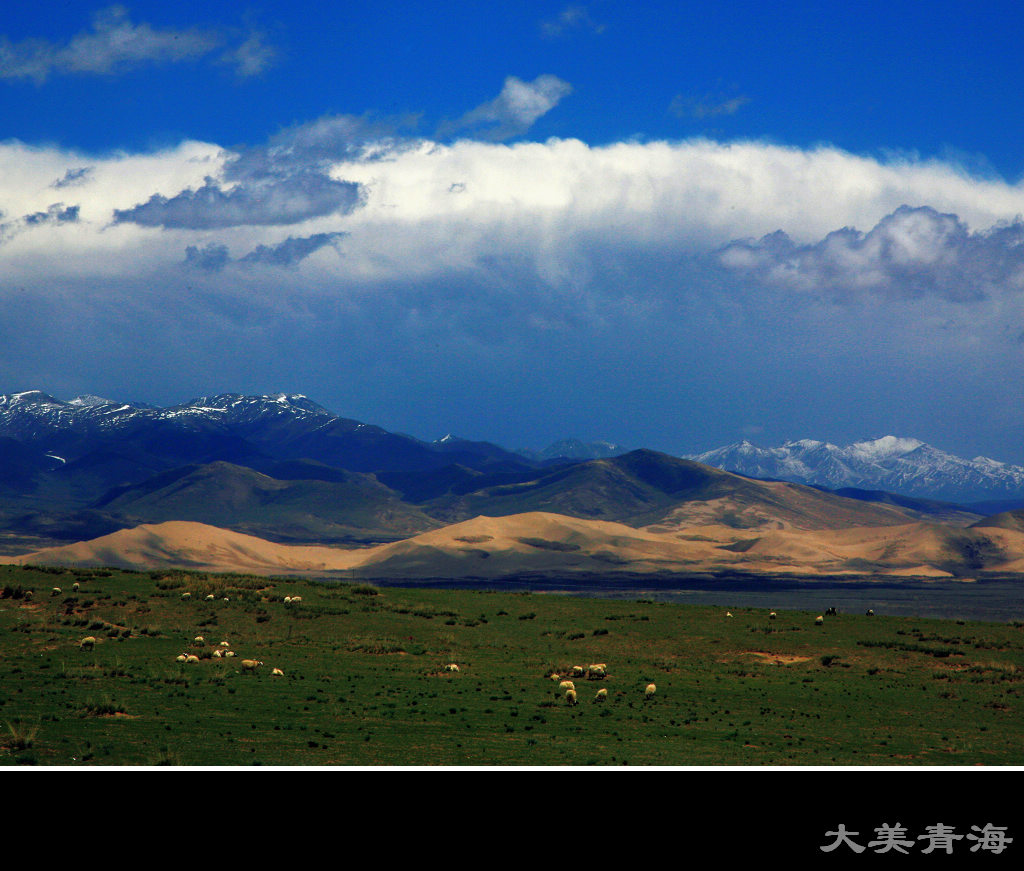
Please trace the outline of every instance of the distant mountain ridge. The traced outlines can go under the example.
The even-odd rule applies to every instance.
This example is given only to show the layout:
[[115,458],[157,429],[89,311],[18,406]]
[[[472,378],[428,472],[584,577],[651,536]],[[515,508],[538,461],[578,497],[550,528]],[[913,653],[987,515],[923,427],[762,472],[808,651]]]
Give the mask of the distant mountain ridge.
[[881,490],[908,496],[957,502],[962,504],[987,500],[1024,498],[1024,468],[980,456],[970,460],[956,456],[917,439],[889,435],[841,446],[810,439],[794,440],[773,448],[760,447],[746,440],[702,453],[689,455],[688,459],[751,477],[784,480],[836,490],[846,488]]

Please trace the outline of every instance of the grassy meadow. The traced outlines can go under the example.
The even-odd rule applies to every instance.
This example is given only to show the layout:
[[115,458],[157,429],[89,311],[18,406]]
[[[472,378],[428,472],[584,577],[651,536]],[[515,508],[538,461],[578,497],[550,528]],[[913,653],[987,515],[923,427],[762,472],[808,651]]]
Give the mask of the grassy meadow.
[[[793,765],[919,766],[1016,765],[1024,764],[1024,722],[1019,708],[1024,679],[1024,625],[840,613],[817,626],[814,611],[780,611],[773,621],[764,609],[707,607],[632,600],[458,590],[386,588],[251,576],[2,567],[0,571],[0,764],[56,766],[598,765],[602,766]],[[604,680],[575,679],[579,704],[570,707],[551,675],[596,662],[608,663]],[[240,668],[243,657],[264,662],[253,674]],[[213,656],[224,639],[237,657]],[[196,664],[175,661],[182,652],[200,657]],[[91,650],[79,645],[90,634],[98,641]],[[647,700],[643,689],[653,681],[658,690]]]

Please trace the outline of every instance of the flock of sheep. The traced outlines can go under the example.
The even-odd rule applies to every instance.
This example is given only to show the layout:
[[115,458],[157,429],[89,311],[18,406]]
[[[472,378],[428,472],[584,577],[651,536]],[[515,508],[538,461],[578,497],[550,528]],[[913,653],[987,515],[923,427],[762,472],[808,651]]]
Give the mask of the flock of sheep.
[[[608,676],[607,663],[595,663],[585,668],[581,666],[573,666],[569,678],[583,678],[589,680],[601,680]],[[572,706],[578,704],[577,692],[574,680],[567,678],[563,679],[563,675],[558,672],[551,672],[550,679],[559,681],[558,690],[563,693],[567,705]],[[596,692],[593,702],[605,702],[609,696],[607,688],[601,688]],[[645,699],[649,699],[656,693],[656,686],[653,682],[646,686],[644,691]]]
[[[231,645],[227,640],[221,640],[211,653],[211,658],[233,658],[237,656],[236,652],[230,649]],[[251,659],[241,659],[240,664],[242,673],[254,673],[259,667],[264,665],[264,661]],[[182,652],[175,657],[175,661],[180,664],[198,664],[202,658],[196,653]],[[81,650],[93,650],[97,642],[96,636],[87,636],[81,639],[79,646]],[[287,596],[282,600],[288,605],[301,603],[301,596]],[[204,636],[196,635],[192,641],[193,647],[201,647],[206,644]],[[271,672],[271,676],[284,676],[284,671],[275,666]],[[189,601],[192,597],[192,593],[185,591],[181,596],[182,601]],[[205,597],[205,601],[212,601],[216,598],[212,593]],[[60,595],[60,588],[54,587],[52,595]],[[75,583],[73,589],[77,592],[80,584]],[[223,602],[229,602],[229,597],[223,597]]]
[[[574,681],[568,678],[595,680],[604,679],[608,675],[606,663],[595,663],[585,667],[577,665],[572,667],[570,675],[564,680],[562,674],[553,671],[549,679],[559,681],[558,690],[563,693],[567,705],[572,706],[578,704],[577,693]],[[211,653],[212,658],[229,658],[237,656],[225,639]],[[240,662],[242,673],[255,673],[257,668],[264,665],[262,661],[243,658]],[[176,662],[186,664],[200,663],[200,658],[197,654],[183,652],[176,657]],[[92,650],[98,641],[93,635],[81,639],[80,646],[82,650]],[[595,693],[593,702],[605,702],[608,697],[608,689],[602,688]],[[650,700],[656,693],[656,684],[648,683],[644,690],[645,700]],[[302,603],[301,596],[285,596],[282,601],[287,605]],[[460,672],[458,663],[449,663],[443,667],[446,672]],[[205,645],[204,636],[196,636],[192,642],[195,647]],[[271,671],[272,676],[284,676],[284,672],[275,666]],[[819,626],[824,624],[824,615],[818,615],[814,622]],[[770,610],[767,617],[773,621],[778,616],[774,610]],[[837,615],[836,608],[830,607],[825,612],[831,616]],[[185,591],[180,598],[187,601],[191,598],[191,593]],[[52,595],[60,595],[61,589],[54,586]],[[215,597],[208,593],[205,600],[212,601]],[[726,611],[726,618],[733,618],[733,613]],[[869,609],[866,615],[873,616],[873,611]],[[73,589],[78,590],[77,582]],[[223,601],[228,602],[228,598],[224,597]]]

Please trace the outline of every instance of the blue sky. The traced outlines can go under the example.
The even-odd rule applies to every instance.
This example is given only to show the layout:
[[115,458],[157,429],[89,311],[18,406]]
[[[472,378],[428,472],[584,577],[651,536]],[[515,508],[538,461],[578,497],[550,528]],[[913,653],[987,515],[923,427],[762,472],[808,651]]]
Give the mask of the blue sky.
[[4,8],[0,29],[0,393],[37,388],[65,397],[88,392],[168,404],[213,391],[304,392],[341,414],[430,439],[448,432],[529,448],[569,435],[685,454],[744,438],[766,445],[806,436],[840,443],[889,433],[917,437],[956,452],[1024,463],[1024,201],[1018,10],[1009,4],[521,3],[90,3],[41,1]]

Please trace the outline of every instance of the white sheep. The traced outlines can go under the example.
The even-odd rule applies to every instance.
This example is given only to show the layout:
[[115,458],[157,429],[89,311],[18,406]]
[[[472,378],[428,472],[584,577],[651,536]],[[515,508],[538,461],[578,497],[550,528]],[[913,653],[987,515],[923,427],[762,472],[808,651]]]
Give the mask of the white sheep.
[[445,670],[449,672],[459,672],[460,670],[458,664],[454,663],[450,663],[445,666]]
[[556,680],[561,680],[561,676],[558,672],[554,672],[550,675],[550,679],[553,680],[558,681]]
[[587,674],[588,679],[603,679],[606,675],[606,666],[603,664],[593,664],[588,667]]
[[212,593],[208,594],[205,598],[206,601],[213,601],[215,597]]
[[726,617],[729,618],[733,618],[734,615],[730,612],[727,612]]
[[77,582],[73,583],[72,588],[73,592],[78,592],[80,588],[80,583]]
[[289,596],[285,596],[283,600],[285,604],[290,604],[292,600],[293,599]]
[[572,667],[572,677],[581,677],[584,675],[585,671],[583,667],[578,665]]
[[87,636],[81,640],[80,645],[80,649],[87,649],[92,650],[96,643],[96,638],[92,636]]
[[272,675],[275,676],[284,676],[284,672],[279,668],[275,667],[272,671]]
[[236,655],[237,654],[233,651],[229,650],[224,653],[224,657],[235,657]]
[[229,597],[224,597],[223,600],[224,602],[228,602],[230,601]]
[[777,616],[775,611],[770,611],[768,617],[769,615],[769,619],[775,620]]
[[300,596],[295,596],[291,597],[291,599],[292,604],[297,603],[301,603],[302,601],[302,597]]
[[608,690],[605,688],[601,688],[603,689],[598,690],[595,696],[595,701],[602,702],[606,700],[608,696]]
[[196,644],[200,644],[204,643],[205,640],[203,636],[197,636],[192,640]]
[[219,647],[226,648],[230,647],[230,643],[228,641],[224,640],[219,643]]
[[223,655],[221,650],[220,649],[216,649],[212,652],[212,656],[215,658],[221,658]]
[[192,593],[187,591],[182,593],[181,598],[183,600],[187,600],[191,599]]
[[54,587],[53,586],[51,595],[54,596],[61,595],[62,591],[60,587]]
[[653,683],[651,683],[646,686],[645,691],[645,698],[649,699],[655,695],[656,691],[656,685]]
[[565,693],[565,698],[568,705],[572,706],[577,704],[577,695],[575,690],[570,688]]
[[560,682],[558,689],[561,690],[576,690],[573,682],[568,680],[564,680]]
[[823,625],[824,621],[824,619],[823,615],[820,615],[815,618],[815,624],[818,625]]
[[200,661],[198,656],[193,654],[186,655],[185,662],[188,663],[197,663]]
[[873,609],[868,609],[866,613],[866,616],[874,616],[874,612]]
[[241,667],[244,672],[254,672],[259,666],[263,665],[263,661],[250,660],[246,659],[241,661]]
[[186,662],[187,658],[186,654],[182,653],[177,656],[176,659],[177,662],[182,663]]

